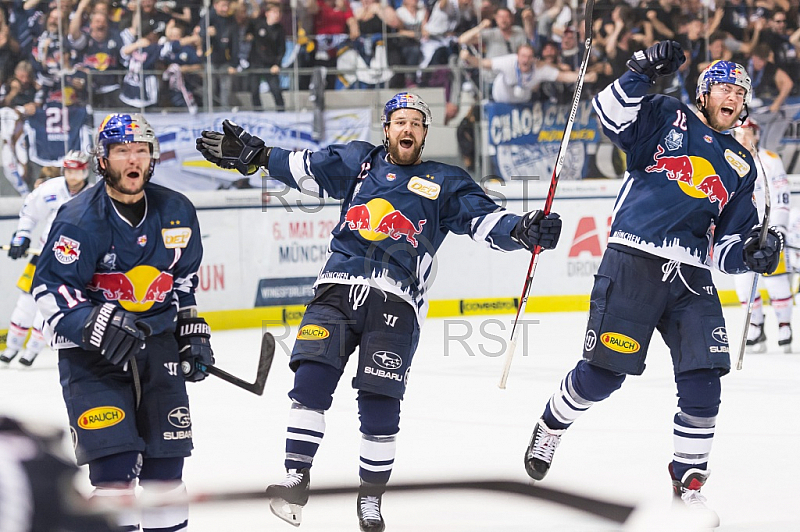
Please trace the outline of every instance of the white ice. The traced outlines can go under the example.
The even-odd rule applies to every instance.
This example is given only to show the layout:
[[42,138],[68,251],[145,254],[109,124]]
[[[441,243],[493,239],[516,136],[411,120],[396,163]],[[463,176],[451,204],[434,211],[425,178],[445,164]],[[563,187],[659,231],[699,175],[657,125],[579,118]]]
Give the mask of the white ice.
[[[506,391],[496,387],[502,370],[501,339],[509,336],[511,316],[427,320],[423,330],[404,401],[393,481],[496,479],[527,481],[521,460],[534,424],[561,379],[580,357],[586,318],[584,313],[527,314],[526,319],[540,321],[527,327],[516,353]],[[769,531],[800,530],[800,510],[795,506],[800,484],[800,338],[795,343],[798,354],[779,353],[772,309],[766,308],[769,354],[746,355],[743,370],[724,376],[722,402],[710,464],[712,474],[703,492],[722,519],[721,531]],[[643,507],[644,530],[671,529],[663,524],[672,500],[667,466],[672,454],[672,418],[676,408],[675,388],[667,349],[656,332],[643,377],[629,377],[621,389],[580,418],[562,440],[549,475],[541,485]],[[259,490],[283,477],[284,439],[292,375],[287,366],[288,353],[279,345],[264,396],[257,397],[215,378],[189,385],[195,450],[186,463],[184,478],[191,492]],[[621,529],[613,523],[550,504],[512,495],[441,493],[385,494],[383,509],[388,531],[608,531]],[[312,470],[312,487],[357,483],[359,438],[355,393],[350,384],[355,365],[352,358],[326,417],[328,429]],[[46,351],[29,370],[15,362],[0,371],[0,413],[67,426],[54,354]],[[266,500],[260,502],[193,505],[189,526],[193,532],[290,531],[294,529],[270,514]],[[260,330],[216,331],[212,338],[218,366],[246,379],[253,377],[258,353]],[[354,496],[310,499],[299,531],[358,531]],[[743,312],[737,308],[725,309],[734,360],[738,350]],[[292,347],[293,330],[272,332],[285,338],[285,349]],[[88,490],[85,467],[78,483]]]

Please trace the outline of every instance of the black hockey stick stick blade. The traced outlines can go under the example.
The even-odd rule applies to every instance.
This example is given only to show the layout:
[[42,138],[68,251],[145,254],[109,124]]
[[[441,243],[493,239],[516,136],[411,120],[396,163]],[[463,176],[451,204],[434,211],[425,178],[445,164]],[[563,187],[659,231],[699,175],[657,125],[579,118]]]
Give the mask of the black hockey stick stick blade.
[[275,339],[271,333],[265,332],[262,338],[260,354],[256,376],[254,382],[248,382],[225,371],[215,366],[205,366],[205,371],[209,374],[224,380],[256,395],[262,395],[274,356],[275,346]]

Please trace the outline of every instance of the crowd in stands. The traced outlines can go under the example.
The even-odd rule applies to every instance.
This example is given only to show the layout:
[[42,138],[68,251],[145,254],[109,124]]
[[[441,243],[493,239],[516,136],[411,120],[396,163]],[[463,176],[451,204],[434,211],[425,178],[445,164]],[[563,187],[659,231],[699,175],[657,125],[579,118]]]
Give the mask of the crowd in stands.
[[[213,0],[207,17],[200,0],[172,1],[136,0],[7,0],[0,2],[0,104],[21,109],[60,97],[68,104],[89,102],[96,107],[118,107],[120,102],[133,107],[163,106],[195,108],[203,102],[202,77],[208,63],[214,71],[212,93],[218,106],[231,106],[231,92],[250,92],[254,108],[263,108],[260,94],[270,91],[277,109],[284,109],[282,73],[287,66],[324,66],[341,74],[327,76],[327,89],[371,87],[405,88],[440,86],[447,90],[447,119],[457,114],[461,89],[484,90],[483,96],[499,101],[516,103],[538,100],[564,103],[570,100],[585,41],[583,0],[576,10],[565,0],[299,0],[293,13],[289,0]],[[593,51],[586,81],[586,98],[620,75],[631,53],[664,38],[681,41],[688,59],[679,76],[653,89],[693,100],[697,73],[711,60],[725,58],[744,63],[752,76],[756,98],[771,100],[771,111],[778,111],[786,97],[798,91],[792,80],[800,73],[800,0],[716,0],[715,9],[704,10],[701,0],[597,0],[593,23]],[[301,76],[299,89],[307,89],[311,76]],[[60,72],[67,75],[63,88]]]

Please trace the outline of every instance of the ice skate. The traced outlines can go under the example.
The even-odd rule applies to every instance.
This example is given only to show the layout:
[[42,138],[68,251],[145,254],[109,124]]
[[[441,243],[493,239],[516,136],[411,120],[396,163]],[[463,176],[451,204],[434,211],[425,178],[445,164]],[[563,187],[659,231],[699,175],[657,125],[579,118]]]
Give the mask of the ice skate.
[[39,352],[33,352],[27,349],[23,351],[23,352],[19,359],[19,363],[25,366],[30,367],[39,354]]
[[2,355],[0,355],[0,362],[7,363],[11,362],[18,354],[18,350],[10,348],[6,348]]
[[791,353],[792,351],[791,345],[792,341],[792,331],[790,323],[779,323],[778,339],[778,345],[783,349],[784,353]]
[[310,475],[308,467],[302,469],[289,469],[285,478],[282,482],[268,486],[266,492],[270,500],[270,508],[273,514],[295,527],[300,526],[302,518],[302,508],[308,503]]
[[749,325],[745,349],[747,353],[752,353],[757,354],[766,352],[767,348],[766,343],[766,337],[764,331],[764,324],[755,324],[751,322]]
[[385,524],[381,512],[382,495],[386,486],[366,483],[362,481],[357,500],[357,513],[359,521],[360,530],[363,532],[383,532],[385,529]]
[[550,467],[554,453],[559,444],[565,429],[559,430],[554,430],[549,428],[541,418],[534,428],[531,440],[525,454],[525,468],[528,475],[535,480],[542,480],[546,475]]
[[682,503],[692,512],[707,522],[709,527],[715,528],[719,526],[720,522],[718,515],[707,506],[707,500],[700,492],[709,475],[708,471],[693,468],[688,470],[683,476],[681,480],[676,479],[673,471],[672,462],[669,465],[669,471],[672,481],[676,503]]

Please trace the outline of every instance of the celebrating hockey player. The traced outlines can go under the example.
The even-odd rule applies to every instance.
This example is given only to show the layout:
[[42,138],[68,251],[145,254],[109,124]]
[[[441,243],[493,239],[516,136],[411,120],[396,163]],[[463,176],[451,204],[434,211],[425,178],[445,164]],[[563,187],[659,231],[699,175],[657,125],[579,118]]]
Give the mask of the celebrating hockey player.
[[685,60],[683,49],[675,41],[664,41],[635,53],[627,63],[629,70],[595,97],[592,103],[607,136],[627,154],[627,172],[615,205],[609,242],[593,286],[582,360],[568,373],[546,407],[534,430],[524,457],[526,471],[535,481],[545,478],[562,435],[580,415],[620,387],[627,375],[641,375],[654,329],[658,330],[669,348],[673,362],[679,409],[674,418],[674,453],[669,469],[675,494],[689,506],[703,511],[710,520],[717,520],[700,491],[708,476],[708,462],[720,400],[720,377],[730,371],[729,347],[723,314],[710,271],[712,265],[728,273],[770,273],[777,267],[782,245],[780,233],[769,229],[764,248],[759,248],[760,227],[752,197],[757,171],[752,155],[730,135],[722,133],[743,121],[752,95],[750,79],[742,65],[726,61],[714,62],[699,75],[696,96],[697,113],[673,97],[646,94],[657,77],[673,74]]
[[[85,194],[66,204],[56,216],[35,273],[33,294],[48,326],[55,336],[51,344],[58,350],[60,375],[78,464],[88,464],[94,497],[128,497],[134,493],[137,481],[150,496],[180,497],[185,491],[182,475],[184,460],[192,451],[192,427],[185,381],[200,381],[206,376],[202,368],[214,363],[208,324],[197,315],[194,294],[203,251],[195,208],[182,194],[149,182],[159,155],[159,143],[151,126],[141,114],[111,114],[100,123],[96,139],[96,170],[103,179]],[[160,530],[187,530],[188,504],[178,503],[168,508],[142,510],[141,518],[133,513],[123,515],[119,524],[129,530]]]
[[533,249],[537,244],[548,250],[556,246],[562,222],[554,212],[545,217],[540,210],[520,216],[506,212],[492,201],[463,169],[421,158],[432,115],[428,106],[416,94],[402,92],[385,103],[382,122],[385,139],[382,147],[356,141],[314,152],[271,148],[230,121],[223,121],[223,132],[204,131],[197,141],[198,150],[212,163],[250,175],[262,168],[287,185],[342,200],[341,220],[333,229],[328,258],[315,284],[315,295],[302,320],[290,361],[295,377],[286,443],[286,479],[267,488],[273,512],[290,523],[300,524],[302,506],[308,501],[309,471],[325,431],[325,411],[331,407],[332,396],[350,355],[359,347],[357,375],[352,384],[358,391],[361,440],[359,473],[361,486],[356,507],[362,531],[384,531],[381,499],[392,470],[400,417],[400,404],[427,308],[427,291],[432,280],[434,256],[448,232],[466,235],[496,250]]
[[[48,180],[26,196],[20,215],[18,227],[11,240],[8,255],[12,259],[16,260],[26,254],[31,242],[31,234],[40,221],[45,221],[45,226],[40,237],[40,247],[46,242],[50,226],[59,208],[65,203],[87,188],[89,172],[89,154],[74,150],[67,153],[63,160],[64,175]],[[0,362],[8,363],[15,358],[22,349],[29,331],[31,335],[18,362],[29,367],[46,344],[42,332],[42,315],[37,312],[36,303],[30,291],[38,257],[33,256],[16,284],[22,290],[12,314],[7,337],[7,348],[0,357]]]
[[[765,191],[762,180],[768,177],[771,202],[770,225],[775,227],[785,239],[789,222],[791,189],[784,166],[778,154],[759,146],[760,134],[760,127],[752,118],[748,118],[741,126],[733,130],[735,138],[756,157],[756,168],[760,177],[755,183],[755,195],[759,212],[763,212]],[[781,260],[774,274],[763,276],[763,283],[767,290],[778,324],[778,345],[787,353],[791,352],[792,333],[791,324],[792,308],[793,304],[790,274],[785,260]],[[747,332],[746,347],[748,352],[761,353],[766,351],[766,336],[764,332],[764,315],[762,299],[757,292],[753,307],[751,321]],[[738,275],[734,277],[736,292],[743,306],[747,307],[751,295],[752,283],[752,275]]]

